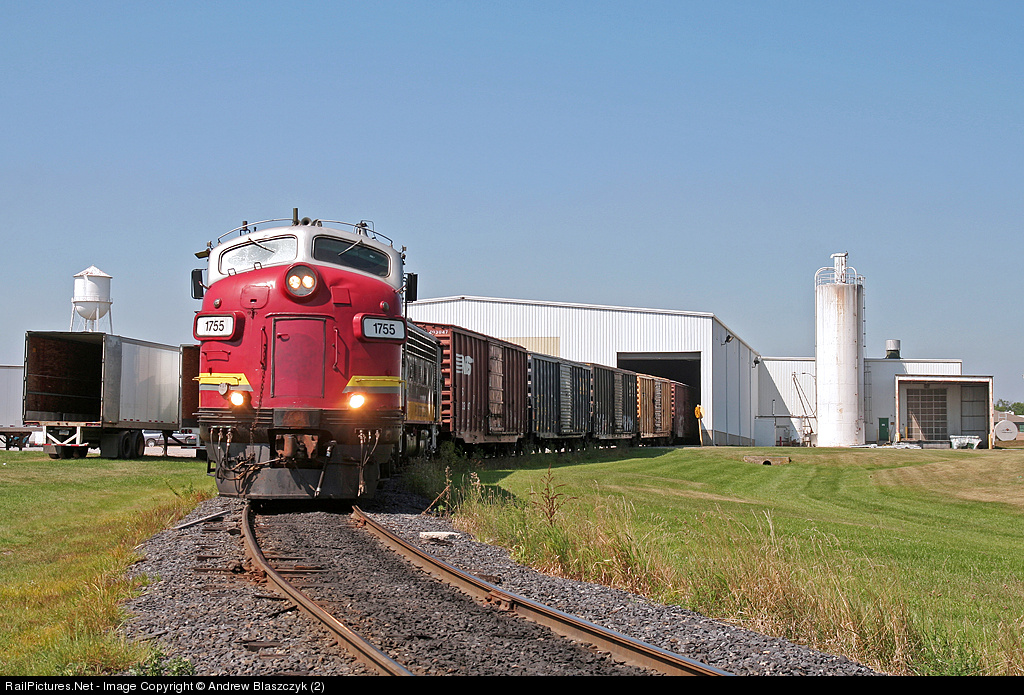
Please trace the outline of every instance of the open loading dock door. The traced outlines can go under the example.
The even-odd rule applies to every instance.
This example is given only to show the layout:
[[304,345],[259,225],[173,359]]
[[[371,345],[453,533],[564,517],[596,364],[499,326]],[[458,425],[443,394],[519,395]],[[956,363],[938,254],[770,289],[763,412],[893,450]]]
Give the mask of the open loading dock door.
[[694,387],[700,392],[700,385],[701,361],[699,352],[684,352],[672,353],[662,352],[652,353],[617,353],[617,367],[639,373],[662,377]]
[[694,413],[694,408],[700,401],[700,385],[701,363],[699,352],[688,352],[660,353],[617,353],[617,364],[619,368],[643,374],[665,378],[686,386],[672,385],[672,396],[673,402],[672,413],[671,440],[676,443],[696,444],[700,443],[700,425]]

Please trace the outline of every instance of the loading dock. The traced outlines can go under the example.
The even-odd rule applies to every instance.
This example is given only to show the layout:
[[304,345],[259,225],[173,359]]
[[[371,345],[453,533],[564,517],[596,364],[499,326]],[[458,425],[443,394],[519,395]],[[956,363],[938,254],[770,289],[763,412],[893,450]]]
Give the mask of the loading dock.
[[979,437],[983,448],[992,448],[993,423],[990,405],[993,401],[993,379],[989,376],[929,376],[896,374],[895,379],[896,416],[895,431],[899,441],[917,443],[926,447],[949,448],[953,437]]

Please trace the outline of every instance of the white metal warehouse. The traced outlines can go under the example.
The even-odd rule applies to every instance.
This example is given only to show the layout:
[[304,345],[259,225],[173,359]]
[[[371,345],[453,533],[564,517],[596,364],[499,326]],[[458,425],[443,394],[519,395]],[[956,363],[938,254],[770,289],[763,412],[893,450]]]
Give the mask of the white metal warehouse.
[[411,321],[451,324],[516,343],[533,351],[577,361],[603,364],[672,379],[699,388],[705,444],[770,446],[779,445],[845,446],[912,441],[938,446],[968,437],[983,446],[992,446],[993,385],[991,376],[964,376],[960,359],[902,359],[897,340],[888,341],[884,358],[865,358],[862,277],[846,265],[846,254],[833,254],[834,266],[820,269],[815,277],[816,305],[815,357],[763,357],[712,313],[463,296],[418,300],[407,307]]

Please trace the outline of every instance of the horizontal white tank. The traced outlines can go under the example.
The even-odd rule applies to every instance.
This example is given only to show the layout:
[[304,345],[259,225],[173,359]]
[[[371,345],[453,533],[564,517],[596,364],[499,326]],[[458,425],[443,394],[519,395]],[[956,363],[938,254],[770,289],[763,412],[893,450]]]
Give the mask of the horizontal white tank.
[[865,441],[863,398],[864,390],[863,345],[863,280],[854,269],[846,267],[847,253],[833,254],[834,266],[820,269],[815,276],[816,340],[816,394],[817,446],[840,447],[862,445]]

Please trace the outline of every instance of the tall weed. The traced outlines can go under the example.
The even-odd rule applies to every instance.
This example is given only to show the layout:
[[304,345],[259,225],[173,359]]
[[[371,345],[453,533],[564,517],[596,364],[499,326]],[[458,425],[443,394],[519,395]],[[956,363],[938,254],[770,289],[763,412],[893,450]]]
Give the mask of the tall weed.
[[704,614],[831,653],[845,655],[886,673],[913,675],[1024,675],[1024,616],[1006,622],[980,645],[965,636],[974,632],[933,620],[909,604],[907,587],[896,568],[877,565],[843,547],[836,537],[817,531],[798,533],[779,528],[771,513],[765,510],[740,521],[724,513],[705,512],[688,518],[659,519],[638,510],[624,497],[595,493],[583,501],[565,493],[550,467],[528,500],[517,499],[497,487],[482,485],[475,470],[481,462],[450,455],[444,462],[433,461],[434,473],[420,475],[421,480],[431,479],[435,491],[446,490],[446,508],[459,528],[507,548],[516,561],[554,575],[617,587],[661,602],[681,605]]

